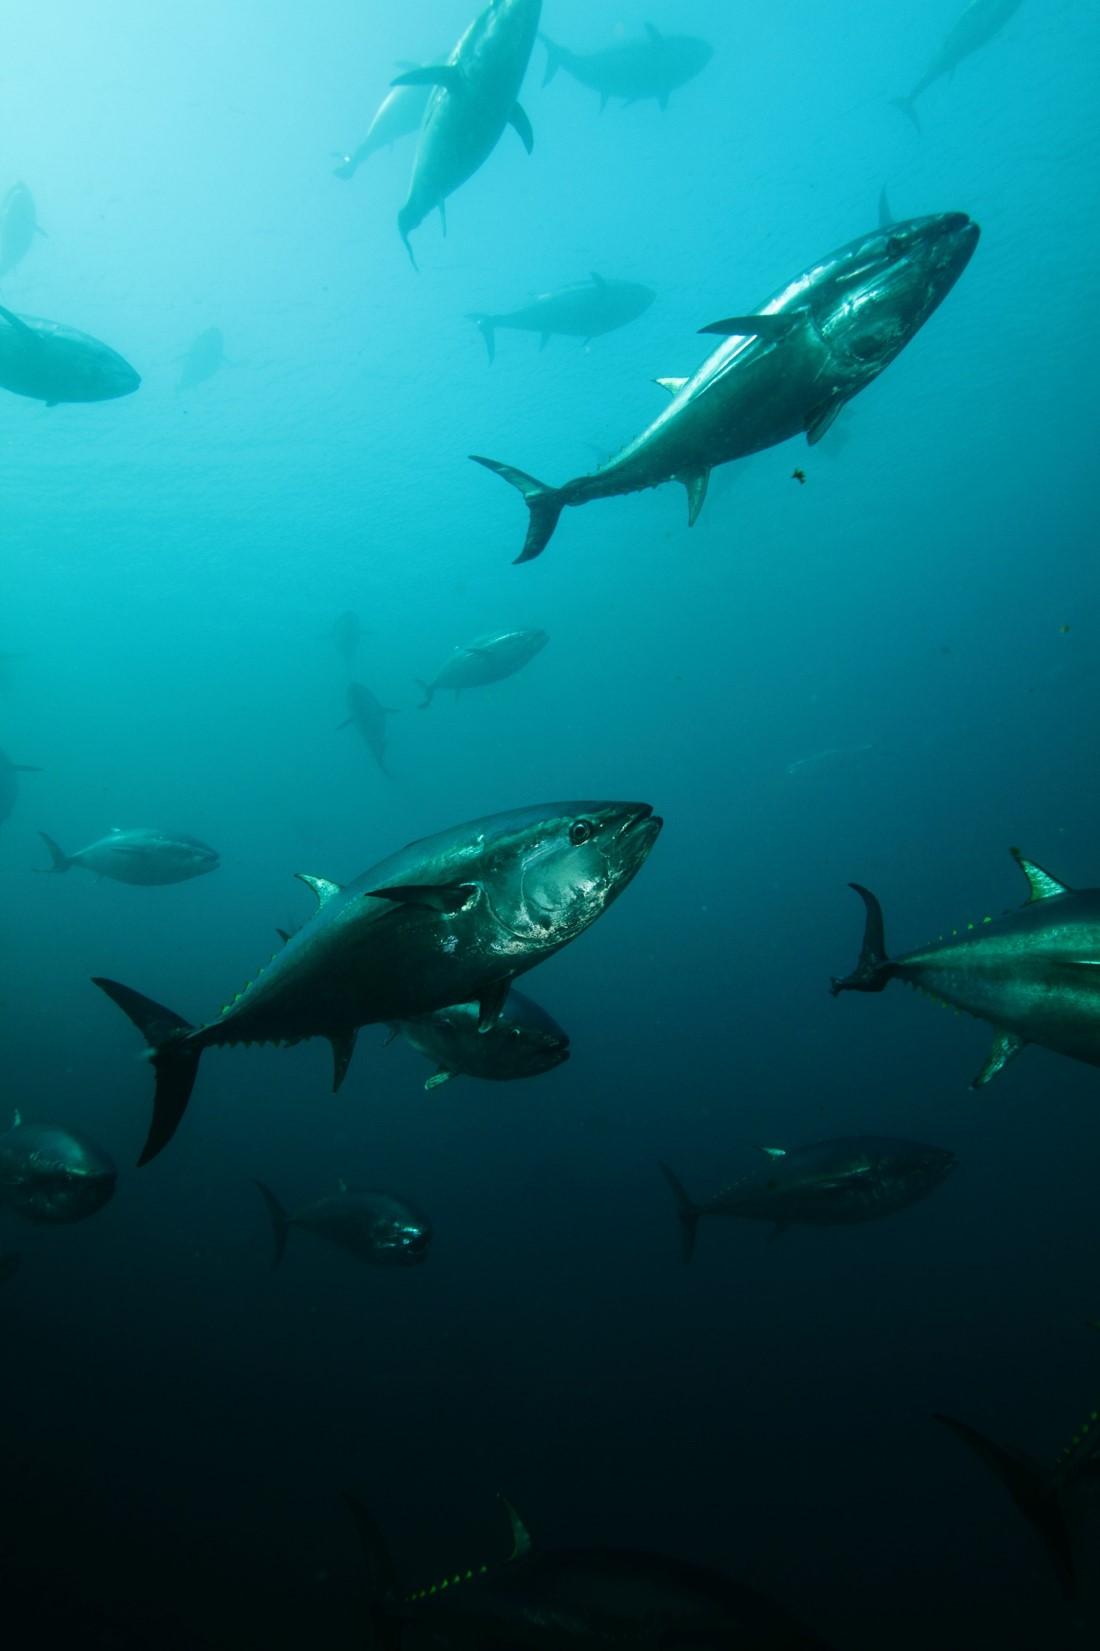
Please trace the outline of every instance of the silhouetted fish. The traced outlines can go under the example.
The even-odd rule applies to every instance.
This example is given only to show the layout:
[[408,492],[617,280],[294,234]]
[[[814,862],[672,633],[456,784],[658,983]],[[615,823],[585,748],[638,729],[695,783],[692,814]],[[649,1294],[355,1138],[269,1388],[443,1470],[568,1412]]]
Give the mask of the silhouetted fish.
[[431,683],[419,683],[426,696],[419,708],[427,709],[435,693],[448,688],[458,697],[465,689],[486,685],[510,676],[525,666],[549,641],[548,633],[539,629],[490,633],[456,649]]
[[652,289],[637,283],[605,280],[593,271],[589,280],[537,296],[528,304],[510,312],[487,313],[475,312],[467,317],[476,323],[485,341],[490,363],[495,358],[495,331],[499,328],[531,331],[540,334],[540,348],[554,333],[590,339],[624,326],[645,312],[656,296]]
[[960,62],[992,40],[1019,6],[1021,0],[972,0],[948,33],[941,46],[908,96],[894,99],[892,103],[906,114],[919,132],[920,125],[915,106],[916,99],[939,78],[953,73]]
[[44,832],[39,832],[52,857],[51,873],[63,873],[75,866],[84,868],[99,876],[130,884],[150,886],[176,883],[211,872],[219,866],[218,852],[194,837],[166,833],[146,828],[113,828],[109,834],[70,856],[65,854],[56,842]]
[[353,1195],[341,1181],[337,1194],[325,1196],[289,1214],[265,1182],[256,1181],[272,1224],[275,1248],[274,1267],[282,1261],[291,1227],[309,1231],[353,1255],[357,1260],[379,1265],[410,1266],[426,1260],[431,1237],[431,1224],[408,1203],[387,1192],[369,1191]]
[[[377,151],[419,130],[431,90],[431,85],[417,84],[391,86],[377,109],[362,143],[350,154],[343,156],[341,164],[334,169],[334,176],[349,181],[363,162]],[[423,65],[405,64],[400,66],[405,73]]]
[[17,1111],[12,1129],[0,1135],[0,1206],[32,1222],[58,1224],[79,1221],[99,1211],[113,1197],[117,1176],[115,1166],[102,1149],[82,1135],[55,1125],[24,1125]]
[[350,715],[339,727],[343,728],[354,726],[366,744],[381,771],[389,777],[385,761],[386,722],[389,715],[395,714],[394,708],[384,706],[365,685],[353,681],[348,685],[347,696]]
[[179,359],[180,373],[176,387],[177,393],[193,388],[212,377],[226,363],[223,334],[218,327],[210,327],[199,333]]
[[50,320],[18,315],[0,305],[0,388],[53,406],[62,403],[98,402],[128,395],[139,389],[141,379],[135,370],[113,349],[91,336]]
[[601,113],[612,96],[628,103],[654,98],[664,110],[671,92],[701,72],[713,56],[713,48],[703,39],[678,35],[662,35],[652,23],[646,23],[644,38],[623,42],[589,53],[574,53],[554,43],[544,34],[539,36],[548,53],[543,84],[548,85],[560,68],[599,94]]

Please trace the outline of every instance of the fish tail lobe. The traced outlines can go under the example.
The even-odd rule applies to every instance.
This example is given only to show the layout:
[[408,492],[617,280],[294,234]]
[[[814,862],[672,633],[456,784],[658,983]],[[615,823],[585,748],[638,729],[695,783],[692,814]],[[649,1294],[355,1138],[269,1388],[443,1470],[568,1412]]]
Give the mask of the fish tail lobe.
[[95,976],[93,981],[127,1016],[145,1037],[155,1075],[155,1090],[152,1121],[138,1163],[139,1168],[151,1161],[171,1140],[180,1124],[193,1088],[201,1052],[190,1041],[195,1028],[172,1011],[118,982]]
[[44,842],[51,856],[51,866],[45,869],[46,874],[64,873],[70,869],[73,863],[72,859],[65,854],[55,840],[45,833],[40,831],[39,835]]
[[492,364],[495,359],[495,318],[491,315],[479,312],[468,313],[467,319],[474,322],[482,336],[486,346],[489,364]]
[[470,455],[471,459],[500,476],[521,493],[529,511],[529,524],[524,546],[516,561],[525,562],[536,558],[543,550],[553,534],[566,501],[566,489],[551,487],[513,466],[479,455]]
[[830,990],[833,997],[846,990],[877,992],[882,991],[895,972],[895,967],[886,954],[882,908],[876,896],[862,885],[853,883],[849,886],[860,896],[865,908],[865,924],[863,941],[856,967],[847,977],[832,979]]
[[566,55],[565,50],[549,39],[545,34],[540,32],[539,38],[546,50],[547,56],[542,84],[543,88],[550,83],[564,63]]
[[911,122],[918,135],[922,135],[922,129],[916,107],[914,96],[901,96],[890,100],[891,106],[900,110]]
[[691,1199],[680,1181],[668,1165],[661,1163],[660,1168],[671,1188],[675,1199],[677,1216],[680,1223],[683,1259],[686,1265],[692,1259],[701,1211]]

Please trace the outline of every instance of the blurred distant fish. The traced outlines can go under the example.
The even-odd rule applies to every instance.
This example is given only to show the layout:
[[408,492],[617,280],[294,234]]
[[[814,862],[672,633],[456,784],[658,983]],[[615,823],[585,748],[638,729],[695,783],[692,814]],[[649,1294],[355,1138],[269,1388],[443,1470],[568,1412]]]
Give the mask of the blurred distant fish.
[[661,34],[653,24],[647,22],[645,38],[613,45],[587,54],[574,53],[554,43],[543,33],[539,37],[548,52],[543,85],[549,84],[560,69],[599,94],[601,113],[610,98],[621,98],[627,103],[656,98],[662,110],[666,108],[671,92],[701,72],[713,56],[713,47],[704,40],[689,36]]
[[641,284],[604,279],[593,271],[588,281],[538,295],[528,304],[510,312],[487,313],[475,312],[467,317],[476,323],[485,341],[490,363],[495,358],[495,329],[502,328],[532,331],[540,335],[540,348],[555,334],[581,337],[587,341],[629,323],[645,312],[656,296],[653,290]]
[[788,776],[803,776],[818,772],[825,768],[837,766],[874,749],[872,742],[849,746],[825,748],[811,755],[796,760],[787,765],[786,772]]
[[0,1285],[9,1282],[17,1273],[20,1263],[20,1255],[16,1252],[0,1253]]
[[791,1150],[764,1148],[769,1165],[703,1202],[693,1201],[668,1166],[660,1166],[674,1193],[681,1228],[685,1261],[691,1259],[698,1221],[702,1215],[717,1215],[772,1222],[777,1233],[794,1224],[821,1226],[858,1223],[889,1215],[928,1195],[954,1167],[955,1156],[946,1150],[907,1140],[869,1136],[833,1139]]
[[548,633],[540,629],[491,633],[457,649],[431,683],[419,683],[426,696],[419,708],[427,709],[435,693],[443,689],[453,690],[456,698],[466,689],[491,683],[512,675],[528,663],[549,641]]
[[114,1196],[117,1169],[101,1148],[83,1136],[60,1126],[23,1124],[17,1111],[13,1128],[0,1135],[0,1208],[5,1208],[27,1220],[45,1224],[59,1224],[80,1221],[100,1210]]
[[63,873],[75,866],[84,868],[99,876],[130,884],[145,886],[172,884],[193,878],[218,869],[218,852],[196,838],[143,828],[122,829],[115,827],[107,835],[70,856],[65,854],[54,840],[43,832],[39,832],[53,859],[48,872]]
[[0,305],[0,388],[53,406],[62,403],[98,402],[128,395],[139,389],[141,377],[116,351],[91,336],[50,320],[18,315]]
[[332,627],[330,635],[349,670],[354,667],[363,633],[358,616],[354,612],[346,611],[338,616]]
[[430,1223],[406,1202],[386,1192],[368,1191],[358,1195],[350,1193],[342,1181],[338,1193],[326,1196],[289,1214],[266,1183],[256,1181],[271,1221],[275,1246],[274,1267],[282,1261],[291,1227],[309,1231],[349,1253],[359,1260],[377,1265],[410,1266],[426,1261],[431,1238]]
[[[334,176],[349,181],[363,162],[383,147],[391,147],[396,140],[419,130],[432,87],[428,84],[391,86],[377,110],[363,141],[353,153],[343,156],[340,165],[334,169]],[[405,73],[423,66],[409,63],[398,65]]]
[[780,289],[753,313],[729,317],[701,329],[724,338],[691,377],[656,380],[673,398],[663,412],[609,463],[554,488],[511,465],[476,454],[470,456],[521,492],[529,512],[528,532],[518,562],[538,557],[553,534],[563,508],[680,481],[687,493],[689,526],[695,522],[704,504],[711,467],[741,458],[804,432],[811,446],[825,435],[843,408],[894,360],[944,299],[968,264],[979,239],[979,228],[963,213],[952,212],[900,222],[841,247]]
[[389,777],[385,762],[386,718],[395,713],[393,708],[382,705],[365,685],[353,681],[348,685],[347,696],[350,715],[339,727],[344,728],[354,726],[366,744],[381,771]]
[[571,802],[541,805],[483,818],[412,843],[344,886],[320,877],[299,874],[316,895],[317,909],[258,974],[204,1025],[194,1027],[177,1014],[118,982],[98,977],[94,981],[145,1035],[156,1080],[153,1119],[140,1161],[147,1164],[172,1138],[184,1115],[204,1048],[240,1044],[293,1044],[318,1036],[332,1043],[335,1090],[345,1079],[359,1027],[408,1020],[454,1003],[479,1002],[479,1026],[487,1033],[498,1017],[513,981],[581,935],[626,888],[648,856],[663,824],[645,803]]
[[996,36],[1018,8],[1021,0],[972,0],[948,33],[941,46],[908,96],[893,99],[893,104],[905,113],[919,132],[920,124],[915,105],[916,99],[938,79],[951,74],[964,59],[984,46]]
[[394,81],[394,86],[431,86],[407,199],[398,216],[399,231],[415,267],[409,235],[433,209],[439,208],[446,229],[445,200],[480,168],[495,147],[507,124],[513,126],[530,154],[534,144],[529,118],[517,100],[536,35],[542,0],[492,0],[464,32],[445,64],[409,70]]
[[12,812],[18,797],[18,783],[17,776],[21,773],[41,771],[37,768],[30,765],[12,763],[4,753],[0,750],[0,823],[6,820]]
[[224,351],[224,337],[219,327],[210,327],[199,333],[186,350],[177,360],[180,364],[180,373],[176,386],[177,393],[191,389],[211,378],[227,361]]
[[508,994],[496,1023],[487,1031],[479,1030],[480,1012],[478,1003],[455,1004],[426,1016],[397,1023],[397,1028],[411,1045],[436,1064],[436,1071],[424,1083],[428,1091],[456,1076],[465,1075],[492,1081],[508,1081],[542,1074],[569,1059],[569,1035],[537,1004],[513,988]]
[[9,189],[0,205],[0,278],[4,277],[20,263],[32,245],[36,234],[45,236],[45,232],[38,223],[35,202],[30,190],[24,183],[18,183]]

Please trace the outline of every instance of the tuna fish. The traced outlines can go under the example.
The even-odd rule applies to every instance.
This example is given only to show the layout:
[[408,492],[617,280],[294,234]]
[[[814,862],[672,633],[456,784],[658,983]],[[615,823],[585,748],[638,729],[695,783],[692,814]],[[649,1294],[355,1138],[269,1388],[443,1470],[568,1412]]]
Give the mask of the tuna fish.
[[348,686],[347,695],[350,716],[338,727],[343,728],[354,726],[367,746],[383,774],[390,775],[385,763],[386,721],[389,716],[395,713],[393,708],[382,705],[365,685],[352,681]]
[[528,663],[549,641],[548,633],[539,629],[490,633],[456,650],[431,683],[418,683],[426,696],[419,708],[427,709],[435,693],[443,689],[453,690],[456,698],[466,689],[489,684],[512,675]]
[[652,1552],[601,1547],[538,1551],[519,1513],[502,1497],[511,1525],[512,1550],[506,1561],[461,1566],[432,1582],[408,1589],[402,1586],[376,1523],[356,1499],[348,1497],[362,1540],[370,1583],[367,1645],[391,1651],[431,1646],[443,1651],[583,1651],[617,1647],[632,1651],[826,1651],[825,1645],[766,1597],[714,1570]]
[[454,1003],[479,1002],[479,1023],[487,1032],[498,1019],[512,981],[582,934],[632,881],[655,843],[662,824],[647,804],[594,802],[548,804],[482,819],[409,845],[347,885],[299,873],[317,898],[316,910],[262,971],[205,1024],[196,1028],[171,1011],[112,980],[95,981],[145,1034],[156,1079],[153,1121],[139,1162],[146,1163],[164,1147],[176,1131],[189,1099],[203,1050],[211,1046],[262,1043],[293,1044],[318,1036],[331,1041],[336,1090],[345,1078],[359,1027],[372,1023],[406,1021]]
[[706,1214],[772,1222],[777,1233],[795,1224],[819,1226],[858,1223],[889,1215],[928,1195],[954,1166],[954,1155],[942,1149],[902,1139],[871,1137],[830,1139],[797,1149],[764,1148],[769,1167],[748,1176],[703,1203],[693,1202],[668,1166],[660,1166],[674,1193],[681,1227],[685,1262],[692,1256],[699,1218]]
[[939,1001],[990,1023],[996,1029],[992,1049],[970,1087],[988,1084],[1026,1044],[1034,1043],[1092,1065],[1100,1065],[1100,888],[1074,891],[1013,848],[1012,855],[1029,883],[1029,899],[1022,909],[995,918],[987,916],[927,945],[892,959],[886,955],[882,909],[875,895],[859,884],[850,885],[862,899],[866,913],[863,946],[854,972],[832,982],[833,996],[845,991],[880,992],[895,977]]
[[894,105],[905,113],[919,132],[920,124],[915,105],[916,99],[938,79],[951,74],[964,59],[984,46],[996,36],[1018,8],[1021,0],[972,0],[948,33],[940,47],[908,96],[893,99]]
[[409,1266],[426,1261],[431,1237],[430,1223],[409,1204],[387,1192],[373,1191],[353,1195],[341,1181],[338,1192],[321,1198],[289,1214],[268,1186],[257,1180],[256,1185],[263,1198],[272,1226],[275,1249],[273,1267],[282,1261],[291,1227],[307,1230],[360,1260],[374,1265]]
[[539,35],[547,51],[544,86],[562,69],[582,84],[598,92],[601,113],[610,98],[622,98],[627,104],[652,98],[657,100],[662,110],[666,109],[671,92],[701,72],[713,56],[713,48],[704,40],[688,36],[661,34],[653,24],[646,24],[645,38],[619,43],[588,54],[574,53]]
[[19,182],[8,190],[0,206],[0,278],[4,277],[22,261],[33,244],[35,234],[45,236],[45,232],[37,222],[37,214],[33,195],[25,184]]
[[176,386],[177,394],[191,389],[211,378],[227,361],[224,350],[224,339],[221,330],[216,327],[210,327],[198,334],[183,354],[179,357],[180,373]]
[[528,304],[510,312],[496,313],[473,312],[468,318],[475,322],[484,339],[490,363],[495,359],[495,333],[498,327],[539,333],[541,349],[553,334],[579,337],[587,341],[627,324],[644,313],[656,296],[652,289],[637,283],[605,280],[593,271],[588,281],[538,295]]
[[219,865],[218,852],[196,838],[141,828],[126,829],[114,828],[109,834],[70,856],[65,854],[54,840],[43,832],[39,833],[49,850],[53,862],[48,873],[63,873],[75,866],[84,868],[99,876],[130,884],[145,886],[177,883],[214,871]]
[[118,398],[132,393],[140,387],[141,377],[117,352],[91,336],[50,320],[18,315],[0,305],[0,388],[53,406],[62,403],[96,402]]
[[459,1074],[494,1081],[504,1081],[537,1076],[569,1059],[569,1035],[534,1002],[513,988],[508,994],[496,1023],[485,1032],[479,1030],[480,1010],[476,1002],[453,1005],[423,1017],[399,1023],[397,1028],[414,1048],[436,1064],[436,1071],[425,1081],[425,1090],[431,1090]]
[[117,1174],[114,1164],[99,1147],[77,1132],[51,1125],[23,1125],[17,1111],[12,1129],[0,1135],[0,1206],[30,1221],[45,1224],[59,1224],[79,1221],[99,1211],[114,1195]]
[[394,81],[394,86],[431,86],[407,199],[398,216],[399,232],[415,266],[409,235],[433,209],[439,208],[445,229],[445,200],[487,160],[507,125],[513,125],[529,153],[534,145],[529,119],[517,100],[537,32],[541,0],[491,0],[457,42],[445,64],[409,70]]
[[17,801],[19,788],[17,776],[21,773],[41,771],[33,766],[12,763],[4,753],[0,751],[0,823],[4,822],[11,814]]
[[[431,90],[431,84],[402,85],[390,88],[376,111],[363,141],[353,153],[342,156],[340,165],[334,169],[334,176],[349,181],[367,158],[384,147],[391,147],[395,141],[419,130]],[[404,73],[422,66],[413,64],[402,65]]]
[[512,466],[475,454],[471,458],[503,477],[522,494],[531,516],[520,562],[539,556],[553,533],[562,509],[679,480],[687,490],[689,526],[702,508],[712,467],[756,452],[804,432],[811,446],[823,437],[846,404],[880,374],[917,333],[957,281],[977,245],[979,229],[964,213],[948,213],[898,223],[852,242],[797,276],[752,312],[710,324],[701,331],[722,335],[723,341],[691,377],[658,379],[672,399],[661,415],[615,457],[592,472],[553,488]]

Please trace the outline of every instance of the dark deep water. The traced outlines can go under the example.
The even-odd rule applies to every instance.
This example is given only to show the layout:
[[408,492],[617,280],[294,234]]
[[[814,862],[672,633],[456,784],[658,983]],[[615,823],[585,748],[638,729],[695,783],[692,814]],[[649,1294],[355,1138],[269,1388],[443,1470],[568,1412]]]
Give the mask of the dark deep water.
[[[84,1225],[36,1229],[0,1211],[0,1249],[23,1257],[1,1294],[0,1632],[11,1646],[351,1647],[363,1643],[363,1567],[341,1491],[365,1498],[412,1581],[506,1551],[496,1492],[507,1492],[545,1545],[620,1544],[679,1554],[752,1581],[842,1651],[1088,1647],[1100,1634],[1100,1525],[1080,1530],[1081,1599],[1063,1604],[1040,1548],[998,1484],[930,1416],[942,1409],[1049,1462],[1100,1394],[1097,1070],[1030,1048],[987,1091],[967,1092],[989,1034],[900,990],[832,1001],[825,987],[855,962],[862,919],[850,878],[882,896],[889,940],[906,947],[1023,899],[1013,842],[1074,886],[1100,885],[1095,471],[1100,13],[1082,0],[1024,0],[995,39],[920,96],[921,135],[888,100],[911,88],[964,6],[782,0],[756,11],[696,0],[660,12],[544,0],[545,31],[581,51],[657,26],[710,40],[714,59],[668,101],[608,106],[534,50],[522,97],[536,136],[531,159],[510,130],[478,174],[416,232],[417,277],[394,228],[413,156],[408,136],[340,183],[330,155],[360,142],[398,60],[428,61],[467,26],[472,0],[212,4],[17,0],[5,24],[0,189],[25,180],[47,233],[0,282],[0,304],[89,330],[137,366],[143,387],[125,400],[51,408],[3,392],[0,746],[29,773],[1,833],[3,1109],[87,1131],[119,1162],[115,1201]],[[88,981],[122,979],[196,1021],[212,1014],[312,907],[295,870],[348,880],[413,837],[547,797],[645,798],[667,821],[650,861],[605,919],[521,983],[572,1035],[568,1064],[512,1086],[462,1079],[425,1094],[423,1059],[371,1026],[336,1097],[327,1045],[210,1051],[177,1140],[138,1172],[152,1089],[138,1034]],[[655,376],[691,373],[712,346],[696,329],[750,308],[820,256],[874,227],[883,184],[896,215],[965,210],[983,226],[975,259],[926,327],[815,448],[795,441],[718,472],[694,529],[677,485],[569,512],[537,564],[513,568],[526,516],[519,497],[465,459],[483,451],[558,482],[618,448],[661,408]],[[685,1269],[661,1159],[702,1196],[755,1167],[754,1147],[856,1133],[908,1135],[955,1151],[959,1167],[932,1197],[881,1223],[769,1235],[758,1223],[707,1221]],[[346,1183],[404,1192],[432,1216],[434,1250],[421,1269],[370,1269],[298,1232],[277,1272],[255,1177],[295,1205]],[[492,368],[467,312],[507,309],[594,271],[656,289],[642,318],[591,343],[501,331]],[[77,870],[47,880],[41,828],[72,852],[119,824],[189,831],[221,850],[217,873],[168,887],[131,887]],[[515,677],[417,711],[418,690],[460,642],[512,625],[546,628],[549,646]],[[347,668],[328,631],[344,610],[363,621],[355,674],[390,706],[387,779],[344,719]],[[216,324],[228,363],[180,394],[178,356]]]

